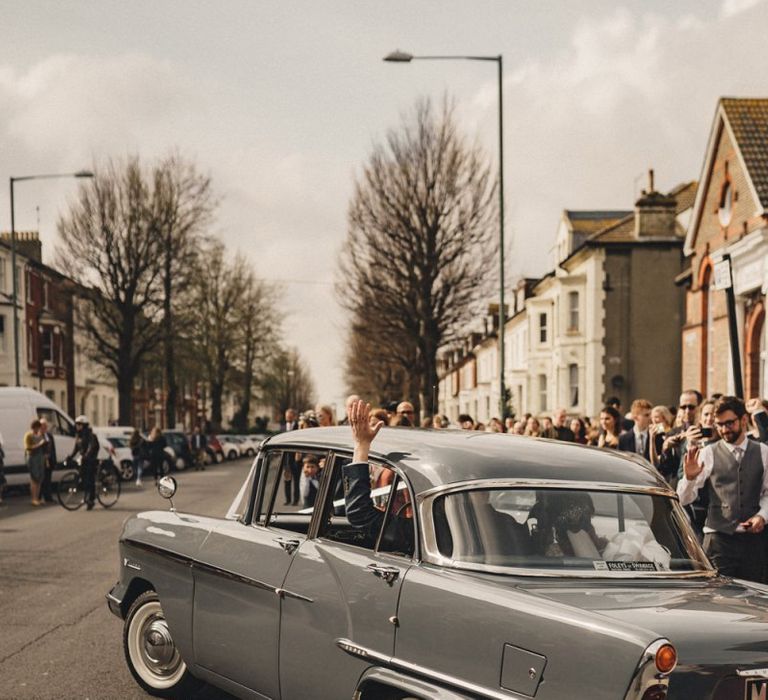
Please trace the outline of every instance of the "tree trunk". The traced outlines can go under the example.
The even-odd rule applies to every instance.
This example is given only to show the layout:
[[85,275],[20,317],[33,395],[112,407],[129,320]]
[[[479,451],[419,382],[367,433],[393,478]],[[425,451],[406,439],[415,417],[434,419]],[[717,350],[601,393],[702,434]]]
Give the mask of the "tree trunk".
[[216,381],[211,383],[210,387],[211,405],[211,423],[213,424],[214,430],[219,431],[222,425],[222,399],[224,387],[224,381]]
[[133,424],[132,408],[133,400],[132,391],[133,393],[133,378],[130,374],[129,370],[121,368],[120,374],[117,378],[119,415],[118,419],[119,425],[128,426]]

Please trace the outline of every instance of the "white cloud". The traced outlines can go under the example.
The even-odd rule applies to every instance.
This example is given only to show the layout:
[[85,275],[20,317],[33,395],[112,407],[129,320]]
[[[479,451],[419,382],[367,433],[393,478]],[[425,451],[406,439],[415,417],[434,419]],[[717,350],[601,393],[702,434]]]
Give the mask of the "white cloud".
[[721,16],[726,17],[731,17],[750,9],[755,6],[763,2],[763,0],[723,0],[721,8]]

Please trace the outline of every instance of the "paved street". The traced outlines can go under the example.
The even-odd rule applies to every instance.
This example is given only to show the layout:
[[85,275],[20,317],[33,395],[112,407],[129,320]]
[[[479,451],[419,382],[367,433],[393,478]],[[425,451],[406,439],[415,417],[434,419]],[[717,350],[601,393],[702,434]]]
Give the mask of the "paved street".
[[[111,699],[146,698],[128,671],[122,651],[122,623],[108,611],[104,597],[118,577],[117,540],[124,520],[137,511],[168,508],[147,481],[142,491],[129,484],[116,505],[108,511],[97,505],[93,511],[67,512],[57,504],[34,509],[28,505],[28,497],[16,494],[6,500],[7,506],[0,509],[0,698],[6,700],[70,698]],[[180,485],[176,503],[178,509],[208,515],[223,515],[251,465],[247,458],[208,468],[205,472],[183,472],[175,475]],[[207,688],[197,697],[207,699],[231,697]]]

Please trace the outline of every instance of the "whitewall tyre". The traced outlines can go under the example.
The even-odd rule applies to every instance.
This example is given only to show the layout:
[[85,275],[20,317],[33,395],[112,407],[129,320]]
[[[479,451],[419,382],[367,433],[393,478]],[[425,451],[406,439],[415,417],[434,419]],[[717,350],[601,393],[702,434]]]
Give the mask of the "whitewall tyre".
[[192,676],[174,643],[167,625],[158,597],[154,591],[146,591],[139,596],[131,607],[125,621],[123,635],[124,651],[129,668],[135,680],[149,694],[157,697],[174,698],[189,698],[203,683]]

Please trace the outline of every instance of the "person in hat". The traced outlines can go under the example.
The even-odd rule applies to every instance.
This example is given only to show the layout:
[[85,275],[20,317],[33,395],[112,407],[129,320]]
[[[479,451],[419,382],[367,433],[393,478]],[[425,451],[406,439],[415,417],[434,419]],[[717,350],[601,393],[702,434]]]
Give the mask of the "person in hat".
[[84,415],[80,415],[75,420],[76,437],[74,449],[69,459],[73,459],[80,454],[87,510],[93,509],[95,501],[95,480],[98,461],[99,442],[92,430],[88,418]]

